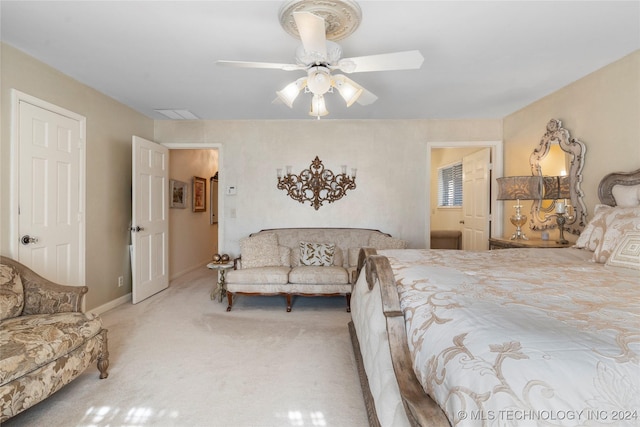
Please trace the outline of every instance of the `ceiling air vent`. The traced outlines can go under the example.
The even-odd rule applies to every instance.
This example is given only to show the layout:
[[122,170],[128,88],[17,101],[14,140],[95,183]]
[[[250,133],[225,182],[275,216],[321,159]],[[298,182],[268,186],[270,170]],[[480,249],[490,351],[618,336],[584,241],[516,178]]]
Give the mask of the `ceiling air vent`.
[[196,115],[189,111],[184,109],[155,109],[154,111],[161,114],[170,119],[177,120],[196,120],[200,119]]

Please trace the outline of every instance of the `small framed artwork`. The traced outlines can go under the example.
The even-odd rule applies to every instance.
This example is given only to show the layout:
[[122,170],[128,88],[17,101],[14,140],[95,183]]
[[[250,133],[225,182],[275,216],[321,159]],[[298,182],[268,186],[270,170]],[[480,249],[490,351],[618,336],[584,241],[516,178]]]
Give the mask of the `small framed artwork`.
[[193,179],[193,212],[206,212],[206,179],[204,178],[194,176]]
[[169,180],[170,186],[170,202],[169,204],[170,208],[186,208],[188,187],[187,183],[180,181],[171,179]]

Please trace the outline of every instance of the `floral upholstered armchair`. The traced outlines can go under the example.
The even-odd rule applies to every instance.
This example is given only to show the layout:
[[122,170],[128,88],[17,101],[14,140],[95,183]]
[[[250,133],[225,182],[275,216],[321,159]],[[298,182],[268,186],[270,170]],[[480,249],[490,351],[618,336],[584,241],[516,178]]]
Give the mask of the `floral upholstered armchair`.
[[82,303],[88,287],[64,286],[48,281],[17,261],[0,256],[0,349],[0,423],[45,399],[81,374],[91,363],[96,362],[102,378],[106,378],[108,366],[107,330],[103,328],[101,319],[94,314],[82,312]]

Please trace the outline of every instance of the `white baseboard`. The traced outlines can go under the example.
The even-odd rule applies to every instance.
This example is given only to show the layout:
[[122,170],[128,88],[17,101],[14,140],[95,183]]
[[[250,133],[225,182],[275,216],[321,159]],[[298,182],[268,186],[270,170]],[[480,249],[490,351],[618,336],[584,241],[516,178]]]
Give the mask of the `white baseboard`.
[[125,295],[107,303],[88,311],[90,312],[99,315],[103,313],[120,305],[130,302],[132,299],[132,295],[133,294],[129,293]]

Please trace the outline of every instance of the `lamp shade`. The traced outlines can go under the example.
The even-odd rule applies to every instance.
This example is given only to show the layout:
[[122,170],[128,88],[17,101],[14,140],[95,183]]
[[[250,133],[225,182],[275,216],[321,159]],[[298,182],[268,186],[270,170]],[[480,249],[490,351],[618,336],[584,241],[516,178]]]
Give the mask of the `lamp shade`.
[[542,176],[513,176],[511,177],[507,177],[497,178],[498,190],[497,200],[534,200],[542,198],[543,184]]
[[302,89],[306,84],[306,78],[301,78],[291,83],[281,90],[276,92],[279,99],[289,107],[292,109],[293,103],[299,94]]
[[334,78],[334,85],[338,90],[341,95],[345,101],[349,108],[360,96],[363,92],[363,88],[356,84],[351,80],[342,75],[336,75]]
[[328,110],[326,108],[324,97],[321,95],[313,95],[309,115],[319,117],[324,116],[328,114]]
[[567,199],[571,197],[570,188],[570,176],[543,176],[543,198],[548,200]]

